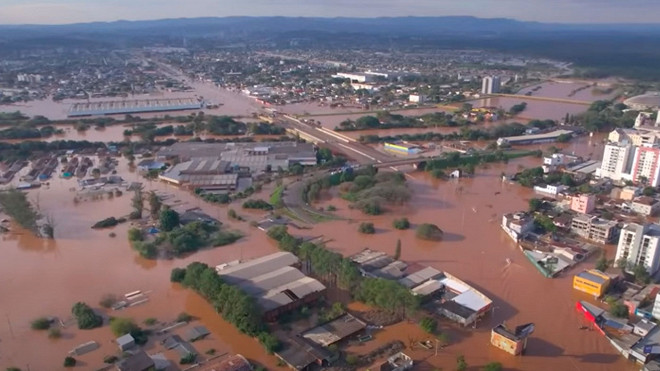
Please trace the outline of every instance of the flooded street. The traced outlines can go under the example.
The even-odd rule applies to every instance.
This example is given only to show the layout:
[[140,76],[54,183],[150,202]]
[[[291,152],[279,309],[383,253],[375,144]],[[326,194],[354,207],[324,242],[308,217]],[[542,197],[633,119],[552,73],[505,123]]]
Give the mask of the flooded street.
[[[556,279],[546,279],[528,262],[514,244],[499,227],[502,213],[526,209],[528,199],[534,196],[531,192],[516,185],[501,183],[500,172],[511,173],[517,171],[518,165],[532,166],[538,163],[539,159],[525,159],[504,165],[494,165],[487,169],[478,169],[476,178],[453,181],[431,180],[427,174],[413,173],[409,185],[414,195],[409,204],[383,216],[367,217],[357,211],[348,209],[344,201],[336,199],[324,202],[323,206],[334,204],[341,214],[356,221],[348,225],[344,222],[332,222],[318,226],[315,230],[331,239],[327,246],[348,255],[356,253],[366,247],[374,248],[393,254],[397,239],[402,241],[402,260],[428,265],[450,272],[474,286],[494,301],[495,308],[493,313],[480,322],[477,329],[460,329],[446,321],[441,321],[441,329],[449,327],[456,343],[443,350],[437,358],[427,351],[419,351],[414,354],[434,366],[449,369],[455,365],[455,356],[464,354],[469,365],[481,365],[493,361],[501,362],[505,367],[520,370],[634,370],[634,366],[626,362],[601,335],[595,332],[580,331],[581,317],[574,309],[576,300],[593,300],[572,289],[572,275],[592,262],[579,266]],[[536,323],[536,330],[529,340],[527,353],[522,357],[513,357],[489,345],[490,329],[503,321],[514,326],[530,322]],[[414,225],[427,222],[434,223],[445,231],[445,239],[438,243],[420,241],[414,237]],[[400,335],[422,336],[416,325],[400,324],[384,331],[375,337],[380,343],[387,338],[398,338],[407,344],[407,338]],[[393,230],[392,219],[407,216],[413,225],[413,229],[406,231]],[[374,222],[377,231],[375,235],[356,234],[359,223],[366,220]],[[608,246],[609,254],[613,254],[613,246]],[[506,259],[511,259],[512,264],[507,265]]]
[[[450,181],[432,179],[425,173],[411,172],[408,183],[413,195],[409,203],[380,216],[370,217],[348,207],[346,201],[336,197],[322,201],[318,206],[335,205],[338,209],[337,214],[347,219],[318,224],[310,230],[291,230],[295,235],[325,237],[328,247],[346,255],[353,254],[366,247],[394,253],[397,238],[402,241],[402,259],[448,271],[473,285],[494,301],[495,309],[475,328],[463,329],[443,320],[440,327],[451,334],[452,344],[435,357],[431,351],[417,348],[408,351],[419,363],[452,369],[457,355],[465,355],[468,364],[478,366],[495,360],[515,370],[635,370],[633,366],[618,355],[604,337],[594,332],[580,331],[581,317],[574,309],[575,300],[592,300],[571,288],[572,274],[592,264],[583,264],[555,279],[546,279],[530,264],[499,227],[502,214],[527,208],[527,200],[534,195],[527,189],[501,182],[500,174],[517,172],[520,166],[539,166],[541,159],[525,158],[505,164],[494,164],[478,169],[475,178]],[[119,295],[136,290],[148,291],[149,303],[119,311],[103,311],[108,315],[134,318],[139,323],[150,316],[168,322],[185,310],[213,332],[211,338],[193,345],[202,353],[211,347],[223,352],[240,352],[250,359],[273,368],[276,358],[267,355],[256,341],[240,334],[226,322],[200,297],[169,282],[170,270],[197,260],[212,265],[240,258],[247,259],[276,251],[276,246],[263,233],[245,222],[227,221],[227,208],[203,203],[186,193],[157,182],[145,182],[146,188],[174,194],[179,204],[201,208],[211,215],[220,219],[228,228],[241,230],[247,236],[233,245],[201,251],[183,259],[153,261],[141,259],[125,240],[128,223],[108,230],[91,230],[93,222],[109,216],[121,216],[130,213],[130,193],[108,200],[73,202],[73,180],[53,178],[50,187],[30,191],[30,199],[55,220],[55,241],[37,239],[21,230],[2,236],[3,257],[0,261],[3,283],[0,287],[0,311],[1,367],[17,366],[40,370],[57,369],[66,352],[85,341],[96,340],[102,349],[76,358],[91,368],[101,365],[103,356],[114,353],[116,349],[109,327],[86,331],[65,327],[62,339],[50,340],[45,333],[30,329],[30,321],[38,317],[51,315],[67,320],[73,303],[83,300],[98,310],[100,299],[107,294]],[[536,323],[536,332],[530,337],[527,354],[522,357],[513,357],[489,345],[490,328],[504,321],[513,326],[529,322]],[[375,340],[363,345],[350,347],[349,351],[364,352],[395,339],[408,342],[426,337],[415,324],[401,323],[376,333]],[[445,231],[445,239],[440,243],[420,241],[414,237],[414,225],[426,222],[435,223]],[[581,155],[600,152],[603,138],[579,137],[574,143],[561,144]],[[407,216],[413,225],[413,230],[401,231],[392,228],[392,219]],[[359,222],[373,221],[378,231],[374,236],[357,233]],[[119,172],[127,181],[140,181],[137,174],[129,172],[123,160]],[[235,203],[233,208],[249,219],[259,219],[263,214],[245,212]],[[268,199],[268,189],[255,197]],[[24,349],[39,349],[40,357]],[[149,344],[146,351],[155,351],[155,344]],[[613,255],[613,246],[608,246],[608,255]]]
[[[0,261],[3,282],[0,286],[0,315],[3,319],[0,323],[0,367],[17,366],[34,370],[51,370],[60,369],[61,362],[67,352],[76,346],[91,340],[97,341],[102,347],[98,350],[76,358],[89,370],[101,366],[103,356],[116,353],[116,344],[108,326],[93,330],[79,330],[73,325],[62,330],[63,338],[56,340],[48,339],[46,332],[30,330],[30,321],[41,316],[56,316],[65,321],[71,317],[71,306],[78,301],[83,301],[111,316],[133,317],[140,326],[145,318],[154,317],[162,321],[171,321],[184,311],[196,317],[213,332],[208,348],[214,347],[219,352],[239,352],[258,363],[274,365],[274,357],[266,355],[261,346],[253,339],[241,334],[214,312],[211,306],[190,290],[184,290],[168,281],[172,268],[184,266],[193,261],[201,261],[213,266],[231,260],[256,257],[276,250],[275,246],[264,234],[245,223],[228,222],[226,215],[227,208],[204,204],[190,195],[157,182],[145,183],[146,188],[166,192],[176,192],[177,199],[191,207],[201,206],[207,213],[222,220],[226,228],[239,230],[249,236],[232,245],[198,252],[184,259],[154,261],[142,259],[128,244],[127,237],[128,223],[110,229],[94,230],[90,228],[95,221],[111,216],[123,216],[130,212],[130,192],[110,200],[73,202],[74,193],[69,191],[76,181],[53,178],[50,187],[30,191],[29,198],[39,207],[42,214],[52,216],[55,221],[55,240],[38,239],[19,229],[11,233],[0,236],[3,257]],[[98,303],[105,294],[122,295],[136,290],[148,291],[149,303],[119,311],[102,310]],[[128,181],[139,181],[137,175],[126,172],[126,163],[120,173]],[[25,349],[40,349],[38,355]],[[115,239],[109,236],[110,231],[116,233]],[[148,344],[147,352],[154,346]],[[207,349],[199,348],[201,354]]]

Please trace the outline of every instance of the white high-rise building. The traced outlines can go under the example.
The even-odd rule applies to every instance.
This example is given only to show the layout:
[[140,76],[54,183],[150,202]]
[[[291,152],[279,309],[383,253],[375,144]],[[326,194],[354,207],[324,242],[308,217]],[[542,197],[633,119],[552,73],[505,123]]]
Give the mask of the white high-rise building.
[[483,78],[482,83],[482,88],[481,90],[482,94],[490,94],[499,93],[501,84],[500,79],[498,76],[487,76]]
[[631,172],[634,159],[635,149],[632,145],[627,142],[621,143],[608,143],[605,147],[601,167],[596,170],[596,176],[603,178],[609,178],[616,181],[629,180],[632,178]]
[[639,265],[643,265],[651,275],[657,272],[660,267],[660,225],[656,224],[649,224],[641,225],[634,223],[629,223],[623,228],[620,234],[615,260],[619,262],[619,259],[624,258],[628,261],[629,267]]
[[658,110],[656,118],[655,126],[658,127],[660,127],[660,110]]

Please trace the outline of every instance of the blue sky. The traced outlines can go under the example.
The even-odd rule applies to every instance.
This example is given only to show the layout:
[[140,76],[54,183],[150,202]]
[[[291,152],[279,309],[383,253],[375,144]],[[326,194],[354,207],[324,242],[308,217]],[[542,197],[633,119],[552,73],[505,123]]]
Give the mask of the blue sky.
[[54,24],[97,21],[130,20],[209,16],[253,15],[258,16],[278,15],[293,16],[321,16],[325,17],[346,16],[374,17],[379,16],[426,16],[469,15],[488,18],[501,17],[547,22],[595,23],[653,23],[660,22],[660,0],[0,0],[0,24],[41,23]]

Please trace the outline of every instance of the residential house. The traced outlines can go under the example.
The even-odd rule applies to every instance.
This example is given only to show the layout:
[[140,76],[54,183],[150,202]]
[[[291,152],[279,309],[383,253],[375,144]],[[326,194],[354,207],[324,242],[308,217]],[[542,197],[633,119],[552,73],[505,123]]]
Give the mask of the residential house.
[[502,227],[507,234],[516,242],[520,240],[525,237],[528,233],[532,231],[534,227],[534,221],[533,217],[529,214],[524,212],[520,212],[516,213],[511,213],[503,215],[502,222]]
[[617,222],[605,220],[592,215],[584,214],[580,214],[572,219],[571,231],[581,237],[599,243],[607,243],[616,236],[617,228]]
[[660,201],[654,198],[646,196],[642,196],[634,199],[631,204],[631,208],[633,212],[643,215],[648,216],[652,216],[657,214],[660,209]]

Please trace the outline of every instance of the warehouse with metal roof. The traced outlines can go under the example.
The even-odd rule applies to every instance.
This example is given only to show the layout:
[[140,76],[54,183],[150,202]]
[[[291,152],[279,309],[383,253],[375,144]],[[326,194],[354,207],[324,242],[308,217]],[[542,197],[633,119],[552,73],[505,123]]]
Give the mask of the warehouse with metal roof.
[[268,320],[274,320],[281,314],[295,309],[301,306],[316,300],[325,293],[326,287],[315,279],[306,276],[294,266],[299,263],[299,259],[289,252],[279,252],[245,262],[231,262],[217,266],[216,270],[226,283],[238,286],[243,291],[255,299],[264,312],[264,317]]
[[201,109],[205,102],[192,98],[174,98],[172,99],[151,99],[131,100],[105,101],[78,103],[73,104],[68,112],[68,117],[96,116],[118,114],[142,113],[171,111]]

